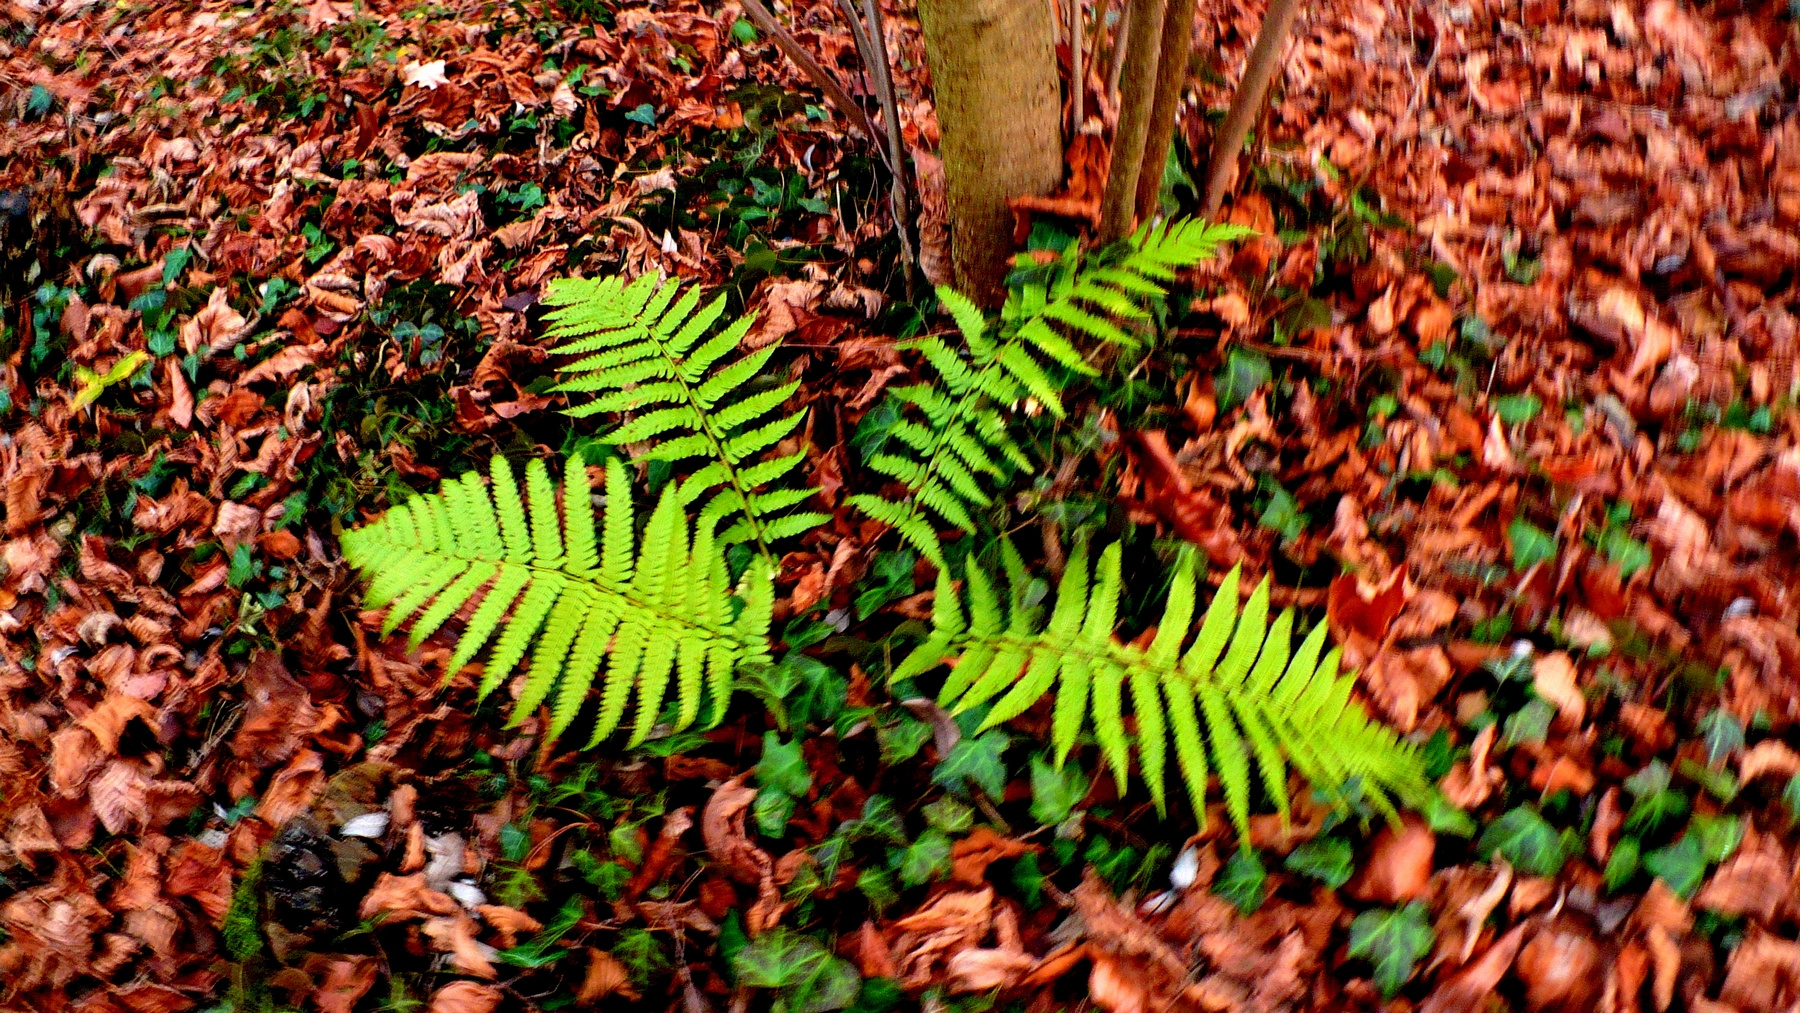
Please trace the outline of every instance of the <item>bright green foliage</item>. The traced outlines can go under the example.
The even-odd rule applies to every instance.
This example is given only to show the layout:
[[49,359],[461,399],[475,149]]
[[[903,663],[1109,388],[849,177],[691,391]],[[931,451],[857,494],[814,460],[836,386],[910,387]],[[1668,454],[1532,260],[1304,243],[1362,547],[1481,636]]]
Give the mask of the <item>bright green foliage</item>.
[[544,300],[551,306],[549,336],[566,340],[552,351],[578,359],[561,368],[573,376],[553,389],[564,393],[598,393],[594,399],[565,410],[577,418],[602,413],[630,413],[630,419],[604,437],[609,444],[650,444],[640,460],[678,462],[703,458],[706,462],[676,484],[676,501],[683,509],[712,492],[700,515],[702,527],[714,519],[737,518],[719,538],[723,544],[752,541],[765,556],[772,542],[825,524],[830,516],[814,511],[790,512],[816,491],[793,483],[793,473],[805,460],[801,451],[769,457],[764,453],[797,431],[805,412],[777,413],[798,387],[798,380],[778,385],[762,381],[762,373],[780,345],[775,341],[721,366],[753,326],[754,316],[744,316],[713,333],[726,308],[724,293],[702,306],[700,291],[645,274],[628,285],[618,277],[551,281]]
[[936,382],[911,385],[891,391],[911,410],[889,432],[891,449],[872,454],[865,462],[870,469],[904,485],[907,494],[897,501],[866,493],[848,499],[863,512],[893,527],[903,539],[942,567],[943,557],[932,515],[970,533],[977,530],[973,512],[994,505],[994,489],[1013,473],[1030,467],[1030,460],[1009,434],[1008,413],[1028,397],[1059,418],[1065,413],[1061,398],[1068,376],[1098,373],[1072,338],[1081,337],[1131,351],[1142,345],[1130,328],[1140,330],[1152,320],[1148,306],[1165,295],[1178,270],[1215,255],[1218,245],[1248,234],[1242,227],[1187,220],[1141,229],[1115,259],[1100,257],[1085,265],[1074,255],[1049,285],[1029,285],[1013,291],[994,329],[969,299],[945,287],[937,293],[961,331],[961,349],[935,335],[911,343],[938,376]]
[[1137,720],[1137,762],[1160,811],[1169,739],[1194,807],[1203,820],[1209,771],[1219,775],[1228,812],[1241,832],[1248,830],[1252,768],[1259,769],[1263,789],[1284,817],[1289,809],[1285,774],[1289,764],[1316,785],[1334,787],[1358,777],[1366,799],[1392,815],[1391,795],[1410,802],[1428,793],[1421,756],[1350,700],[1354,679],[1339,673],[1336,649],[1321,658],[1326,628],[1316,627],[1296,651],[1291,648],[1293,610],[1269,622],[1267,579],[1239,609],[1237,568],[1230,571],[1186,649],[1196,604],[1196,580],[1191,552],[1177,564],[1157,636],[1145,649],[1121,644],[1113,636],[1121,586],[1119,545],[1108,546],[1091,569],[1085,544],[1071,552],[1048,622],[1041,625],[1039,611],[1020,605],[1027,581],[1010,545],[1003,542],[1012,589],[1005,599],[983,567],[970,562],[965,595],[942,573],[936,589],[933,632],[896,670],[893,678],[915,678],[953,660],[938,702],[955,713],[992,702],[983,727],[995,726],[1022,713],[1055,687],[1051,742],[1059,766],[1089,725],[1124,794],[1131,755],[1124,717],[1127,697]]
[[541,459],[529,462],[522,493],[505,458],[495,457],[488,485],[473,471],[395,507],[380,518],[343,535],[344,555],[368,580],[367,604],[388,607],[383,634],[410,620],[415,647],[466,606],[472,609],[446,671],[456,672],[493,641],[480,692],[490,694],[531,651],[528,679],[512,714],[515,725],[554,694],[549,736],[554,739],[573,721],[604,663],[606,672],[592,747],[618,727],[634,687],[639,704],[629,740],[633,746],[645,739],[672,689],[678,703],[675,728],[688,727],[699,714],[704,689],[711,689],[714,719],[723,714],[737,666],[769,661],[768,631],[773,601],[771,565],[760,557],[752,563],[738,591],[746,605],[733,619],[730,581],[711,523],[704,520],[691,531],[673,490],[667,488],[634,547],[631,493],[624,467],[617,460],[607,462],[605,517],[597,524],[586,470],[577,459],[567,465],[560,499]]
[[1374,981],[1384,997],[1392,999],[1411,977],[1418,961],[1429,954],[1435,942],[1435,935],[1427,908],[1422,902],[1414,901],[1400,908],[1371,910],[1358,915],[1352,924],[1348,952],[1350,958],[1368,960],[1374,968]]

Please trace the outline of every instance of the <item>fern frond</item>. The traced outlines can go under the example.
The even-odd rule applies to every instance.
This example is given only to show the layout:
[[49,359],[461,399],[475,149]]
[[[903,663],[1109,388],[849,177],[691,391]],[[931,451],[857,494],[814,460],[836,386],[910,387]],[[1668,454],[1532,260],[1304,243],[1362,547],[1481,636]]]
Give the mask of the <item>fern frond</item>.
[[[634,544],[630,484],[618,460],[606,462],[606,507],[597,527],[587,470],[577,457],[566,463],[561,500],[541,459],[529,462],[522,493],[507,460],[496,456],[486,484],[473,471],[342,536],[344,557],[370,581],[369,605],[387,604],[386,631],[411,621],[415,646],[456,613],[473,608],[447,668],[453,674],[492,644],[479,693],[485,698],[530,651],[529,669],[511,718],[515,725],[550,701],[549,737],[554,740],[574,722],[597,679],[603,689],[592,746],[616,731],[634,694],[637,708],[628,739],[633,746],[647,738],[673,687],[679,730],[697,719],[704,694],[711,693],[715,722],[727,707],[732,673],[739,665],[769,662],[768,631],[772,613],[772,564],[757,557],[737,588],[732,585],[710,522],[690,526],[671,486],[665,489],[639,542]],[[730,599],[735,593],[746,603],[734,620]]]
[[[944,558],[935,523],[939,521],[973,534],[976,514],[990,507],[1015,473],[1031,468],[1030,460],[1010,437],[1006,414],[1028,398],[1059,419],[1066,413],[1062,398],[1071,377],[1099,373],[1074,340],[1136,350],[1152,304],[1165,297],[1176,270],[1215,255],[1220,245],[1250,233],[1246,228],[1188,220],[1146,226],[1118,246],[1085,259],[1071,254],[1049,283],[1016,288],[992,328],[972,302],[952,289],[939,288],[939,300],[961,331],[963,348],[954,351],[941,337],[927,336],[909,344],[938,375],[938,383],[892,389],[904,412],[925,418],[928,427],[903,419],[888,435],[911,453],[892,451],[872,455],[863,463],[906,489],[897,500],[868,493],[849,497],[850,504],[895,528],[900,537],[941,567]],[[1111,677],[1101,673],[1104,692],[1111,693]]]
[[629,417],[602,439],[612,444],[649,444],[638,459],[672,461],[709,459],[681,483],[681,502],[686,505],[717,489],[715,516],[737,518],[722,538],[753,542],[763,556],[772,558],[770,544],[779,537],[826,523],[830,516],[816,511],[785,512],[812,494],[810,490],[791,498],[771,497],[763,490],[805,460],[801,450],[760,461],[756,457],[795,432],[805,413],[779,413],[799,384],[771,386],[758,382],[780,342],[726,362],[755,322],[748,314],[720,328],[727,298],[722,294],[702,305],[700,291],[645,275],[628,284],[618,277],[552,280],[546,291],[550,337],[563,340],[552,352],[577,358],[561,368],[568,377],[553,391],[596,396],[564,410],[570,415],[623,414]]
[[1292,650],[1293,610],[1269,619],[1269,583],[1266,578],[1240,607],[1236,567],[1228,574],[1195,631],[1196,581],[1193,553],[1184,553],[1174,569],[1158,633],[1146,647],[1121,644],[1114,636],[1122,582],[1119,544],[1109,545],[1091,566],[1085,545],[1071,552],[1047,623],[1036,609],[1021,608],[1028,576],[1003,541],[1010,594],[1001,595],[992,576],[971,559],[963,595],[945,574],[938,579],[932,633],[895,668],[894,677],[913,679],[950,664],[938,703],[955,714],[991,702],[982,728],[1011,720],[1054,691],[1050,742],[1056,764],[1063,763],[1085,729],[1090,730],[1123,795],[1134,749],[1125,714],[1136,720],[1135,752],[1140,772],[1159,811],[1164,811],[1169,745],[1195,810],[1204,819],[1208,778],[1217,775],[1228,814],[1240,833],[1248,834],[1253,776],[1284,821],[1288,814],[1287,773],[1290,766],[1316,785],[1334,787],[1356,777],[1372,805],[1392,815],[1396,803],[1418,802],[1430,790],[1418,751],[1364,713],[1351,699],[1354,679],[1338,672],[1338,652],[1324,654],[1325,629],[1320,625]]

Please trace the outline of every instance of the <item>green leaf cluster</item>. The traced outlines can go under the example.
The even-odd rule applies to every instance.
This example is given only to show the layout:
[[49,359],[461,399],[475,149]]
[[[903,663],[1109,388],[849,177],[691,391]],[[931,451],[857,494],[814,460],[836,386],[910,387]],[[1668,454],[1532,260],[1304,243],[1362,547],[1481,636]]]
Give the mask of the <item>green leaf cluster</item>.
[[530,652],[528,677],[512,714],[516,725],[547,700],[553,701],[548,735],[555,739],[572,723],[604,666],[603,690],[590,748],[618,729],[634,690],[638,706],[629,741],[634,746],[647,738],[672,690],[677,706],[673,724],[678,731],[697,720],[704,694],[711,692],[714,722],[724,713],[736,667],[769,661],[768,631],[773,605],[772,564],[758,557],[737,585],[732,583],[710,522],[690,527],[673,488],[666,489],[636,542],[631,491],[623,466],[615,459],[606,465],[604,517],[597,523],[586,469],[577,458],[567,462],[560,497],[541,459],[529,462],[522,491],[507,460],[495,457],[487,484],[473,471],[447,483],[436,493],[414,497],[342,537],[345,558],[368,579],[367,604],[387,608],[383,635],[410,621],[415,647],[465,607],[472,607],[446,671],[454,674],[492,642],[479,692],[490,694]]
[[962,594],[946,571],[938,577],[931,634],[894,671],[895,680],[917,678],[945,664],[952,664],[937,701],[954,714],[991,704],[977,731],[994,727],[1022,713],[1055,688],[1051,735],[1054,761],[1060,767],[1086,728],[1092,731],[1123,795],[1133,754],[1125,723],[1127,702],[1136,721],[1136,759],[1155,804],[1163,810],[1169,742],[1196,812],[1204,818],[1207,781],[1216,772],[1234,825],[1247,831],[1255,768],[1264,792],[1284,818],[1290,808],[1285,776],[1290,764],[1316,785],[1334,787],[1356,778],[1370,803],[1392,815],[1391,795],[1410,802],[1428,794],[1420,754],[1352,702],[1353,679],[1338,672],[1338,651],[1322,654],[1326,632],[1320,625],[1294,650],[1292,609],[1270,622],[1267,579],[1239,607],[1237,568],[1227,575],[1190,643],[1189,635],[1196,606],[1194,555],[1185,552],[1175,568],[1158,633],[1148,647],[1126,646],[1114,637],[1121,588],[1119,544],[1107,546],[1091,566],[1085,543],[1072,550],[1048,620],[1022,600],[1028,581],[1014,549],[1001,542],[1012,592],[1005,595],[982,566],[971,561]]
[[1245,228],[1189,219],[1145,227],[1116,251],[1105,251],[1086,264],[1074,254],[1050,282],[1016,288],[992,328],[974,303],[954,290],[938,288],[939,300],[959,326],[960,345],[932,335],[910,343],[936,374],[937,379],[892,390],[904,407],[883,449],[868,456],[865,465],[905,488],[898,498],[863,493],[848,498],[859,510],[893,527],[900,537],[942,568],[944,559],[934,517],[971,534],[977,530],[976,513],[995,505],[997,489],[1016,472],[1031,468],[1031,460],[1012,437],[1011,412],[1028,399],[1058,418],[1066,414],[1061,396],[1071,377],[1096,375],[1098,370],[1071,338],[1082,337],[1116,349],[1135,350],[1143,345],[1136,333],[1152,321],[1150,305],[1164,297],[1178,270],[1213,256],[1220,245],[1248,234]]
[[613,412],[630,418],[601,439],[612,445],[649,445],[638,460],[676,462],[702,459],[706,462],[676,483],[675,500],[684,509],[710,495],[700,512],[701,524],[735,517],[719,538],[723,544],[751,541],[767,556],[772,542],[822,526],[830,517],[818,511],[794,510],[816,491],[791,484],[804,452],[769,453],[799,428],[805,412],[779,413],[800,382],[768,383],[763,373],[781,344],[778,340],[726,363],[755,322],[749,314],[715,330],[725,313],[725,293],[702,305],[700,291],[647,274],[628,284],[616,277],[553,280],[546,289],[550,337],[564,339],[552,352],[577,358],[561,368],[572,376],[552,389],[564,393],[594,393],[597,397],[564,410],[575,418]]

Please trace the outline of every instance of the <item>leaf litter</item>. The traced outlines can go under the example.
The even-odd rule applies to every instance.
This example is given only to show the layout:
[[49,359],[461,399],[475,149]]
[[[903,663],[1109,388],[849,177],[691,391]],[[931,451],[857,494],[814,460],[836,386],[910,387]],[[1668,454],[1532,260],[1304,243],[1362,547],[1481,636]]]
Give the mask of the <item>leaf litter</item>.
[[[936,708],[882,706],[879,645],[844,637],[850,614],[921,620],[932,574],[851,513],[783,557],[778,618],[792,622],[774,738],[755,718],[596,765],[543,747],[536,718],[508,733],[440,638],[415,653],[377,635],[335,548],[342,527],[489,454],[561,451],[537,307],[546,280],[579,271],[654,272],[726,288],[764,321],[746,348],[784,338],[813,420],[808,465],[827,507],[867,480],[852,449],[914,363],[895,342],[910,325],[870,151],[731,5],[298,3],[189,6],[12,1],[0,19],[0,296],[5,542],[0,548],[0,961],[9,1006],[170,1012],[230,1003],[478,1013],[551,1002],[677,1001],[697,1013],[769,990],[792,1009],[1090,1000],[1104,1009],[1480,1008],[1786,1010],[1800,993],[1793,893],[1800,443],[1794,415],[1800,235],[1800,67],[1792,12],[1775,3],[1382,4],[1336,0],[1306,10],[1227,217],[1261,233],[1193,273],[1171,322],[1181,375],[1161,363],[1053,445],[1063,458],[1018,516],[1057,534],[1110,517],[1202,546],[1215,579],[1235,563],[1329,626],[1370,707],[1432,755],[1446,805],[1396,824],[1305,801],[1236,842],[1222,810],[1159,822],[1104,781],[1044,805],[1026,761],[1048,718],[1022,714],[969,777],[934,786],[927,767],[973,733]],[[943,255],[941,167],[915,10],[888,11],[903,132],[923,188],[926,275]],[[1195,105],[1179,121],[1180,150],[1197,163],[1262,14],[1257,4],[1201,5]],[[1019,210],[1074,229],[1093,217],[1111,112],[1097,100],[1099,132],[1077,135],[1066,192]],[[864,95],[850,35],[826,3],[788,9],[800,41]],[[807,727],[803,785],[772,794],[749,771]]]

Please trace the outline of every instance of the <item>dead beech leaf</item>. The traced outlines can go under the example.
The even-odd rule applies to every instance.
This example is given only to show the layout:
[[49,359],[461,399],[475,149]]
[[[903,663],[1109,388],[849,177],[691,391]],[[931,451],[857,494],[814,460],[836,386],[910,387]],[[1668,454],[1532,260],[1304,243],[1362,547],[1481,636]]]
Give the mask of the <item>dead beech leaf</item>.
[[582,982],[577,991],[577,1004],[586,1005],[615,994],[634,1002],[640,1000],[640,995],[633,986],[627,968],[609,952],[589,946],[588,951],[589,958]]
[[1566,651],[1554,651],[1537,656],[1533,664],[1534,689],[1537,694],[1557,707],[1560,719],[1567,728],[1579,728],[1585,717],[1585,699],[1577,683],[1577,671],[1573,661]]
[[1148,993],[1140,978],[1115,959],[1103,955],[1095,957],[1089,979],[1090,996],[1095,1004],[1110,1013],[1148,1013]]
[[1002,837],[985,824],[981,824],[966,838],[956,841],[952,847],[952,878],[974,887],[983,886],[987,867],[993,862],[1016,857],[1036,848],[1025,842]]
[[749,776],[747,772],[725,782],[715,789],[703,812],[701,821],[702,835],[709,853],[725,872],[740,883],[756,886],[771,875],[773,863],[769,854],[751,842],[746,832],[746,815],[757,791],[745,783]]
[[1511,966],[1522,945],[1527,926],[1519,924],[1498,940],[1477,960],[1464,967],[1460,972],[1437,988],[1419,1008],[1419,1013],[1479,1013],[1498,984]]
[[417,87],[433,91],[447,82],[446,69],[446,60],[434,60],[425,62],[409,62],[401,68],[402,84],[407,87]]
[[471,981],[454,981],[440,988],[432,996],[426,1013],[493,1013],[503,999],[503,994],[495,987]]
[[1458,915],[1465,924],[1464,941],[1459,963],[1467,963],[1480,936],[1483,925],[1504,897],[1513,880],[1513,870],[1505,860],[1497,856],[1494,860],[1495,872],[1494,878],[1483,891],[1463,904],[1458,910]]
[[494,948],[478,941],[475,936],[476,922],[458,907],[454,914],[426,919],[421,926],[421,931],[432,941],[434,949],[450,954],[452,966],[461,973],[491,979],[498,976],[492,961],[497,952]]
[[326,966],[324,979],[314,991],[313,998],[321,1013],[351,1013],[355,1006],[374,984],[377,969],[376,960],[367,956],[333,956]]
[[1739,758],[1739,779],[1746,783],[1766,774],[1772,774],[1783,781],[1800,772],[1800,754],[1778,739],[1766,739],[1742,753]]
[[248,329],[246,319],[229,306],[229,293],[222,287],[215,287],[210,295],[206,306],[182,325],[180,334],[183,346],[191,355],[204,348],[209,355],[230,349],[244,337]]
[[1390,826],[1383,828],[1373,841],[1367,861],[1347,886],[1346,893],[1356,899],[1382,905],[1393,906],[1424,897],[1428,891],[1436,842],[1435,834],[1419,819],[1408,817],[1398,830]]
[[1513,973],[1525,986],[1525,1007],[1533,1011],[1572,1011],[1592,1009],[1603,981],[1601,951],[1591,934],[1565,919],[1560,919],[1535,934],[1520,950]]

